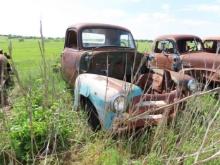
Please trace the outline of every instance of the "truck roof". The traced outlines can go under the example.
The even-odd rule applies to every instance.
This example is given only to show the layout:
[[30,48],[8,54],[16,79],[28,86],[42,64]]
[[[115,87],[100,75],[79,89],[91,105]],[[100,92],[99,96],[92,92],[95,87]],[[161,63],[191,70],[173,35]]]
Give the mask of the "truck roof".
[[71,28],[75,28],[76,30],[80,30],[86,28],[112,28],[122,30],[129,31],[130,33],[130,30],[126,28],[120,26],[108,24],[96,23],[77,23],[79,24],[75,24],[68,27],[68,29]]
[[168,39],[175,40],[185,39],[192,38],[199,38],[200,39],[198,36],[185,34],[177,34],[173,35],[162,35],[156,38],[156,40]]
[[210,37],[205,37],[203,40],[203,41],[208,40],[215,40],[220,41],[220,36],[208,36]]

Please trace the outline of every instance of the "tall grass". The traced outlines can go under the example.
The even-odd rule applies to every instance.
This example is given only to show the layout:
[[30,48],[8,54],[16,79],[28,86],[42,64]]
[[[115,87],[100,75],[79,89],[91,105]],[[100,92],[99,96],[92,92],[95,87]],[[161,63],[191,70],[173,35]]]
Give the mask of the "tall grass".
[[151,127],[140,129],[128,135],[114,136],[110,133],[105,131],[100,131],[96,133],[91,131],[86,121],[86,115],[82,112],[77,112],[72,109],[72,90],[67,88],[59,73],[53,73],[52,68],[53,62],[57,60],[51,61],[46,58],[48,52],[45,46],[44,42],[43,31],[39,43],[39,57],[41,57],[41,65],[38,66],[38,74],[29,74],[21,78],[13,58],[13,42],[9,46],[9,51],[12,57],[12,64],[15,74],[15,87],[8,91],[10,96],[10,101],[13,107],[8,112],[2,107],[0,113],[0,164],[80,164],[103,164],[107,165],[118,164],[146,164],[150,165],[161,164],[198,164],[202,163],[213,164],[219,164],[220,138],[219,101],[212,94],[208,94],[192,97],[187,102],[183,110],[179,111],[175,119],[171,123],[164,122],[156,127]]
[[[17,164],[37,164],[43,159],[45,164],[47,164],[47,155],[57,155],[59,152],[67,150],[72,142],[71,138],[75,137],[74,133],[80,131],[84,126],[79,119],[81,115],[72,111],[72,99],[71,92],[65,87],[65,83],[61,80],[61,76],[52,72],[52,64],[47,61],[45,57],[45,51],[43,34],[39,42],[41,59],[42,59],[42,63],[39,67],[40,74],[31,74],[24,79],[21,80],[12,57],[12,65],[15,75],[16,86],[10,92],[12,96],[10,97],[13,108],[9,111],[5,111],[3,107],[0,113],[1,120],[0,125],[1,130],[0,131],[1,146],[0,155],[0,164],[10,164],[8,163]],[[9,52],[13,58],[13,46],[10,41],[9,48]],[[78,134],[74,140],[79,141],[85,137]]]

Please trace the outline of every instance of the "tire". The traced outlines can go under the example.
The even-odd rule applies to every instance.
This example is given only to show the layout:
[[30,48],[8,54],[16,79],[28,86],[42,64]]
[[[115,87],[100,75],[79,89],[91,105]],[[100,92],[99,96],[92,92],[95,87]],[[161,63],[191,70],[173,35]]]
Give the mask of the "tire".
[[93,131],[95,132],[100,130],[101,129],[101,125],[98,117],[98,114],[95,107],[93,107],[95,106],[91,103],[92,102],[87,99],[85,103],[85,110],[88,116],[88,123]]

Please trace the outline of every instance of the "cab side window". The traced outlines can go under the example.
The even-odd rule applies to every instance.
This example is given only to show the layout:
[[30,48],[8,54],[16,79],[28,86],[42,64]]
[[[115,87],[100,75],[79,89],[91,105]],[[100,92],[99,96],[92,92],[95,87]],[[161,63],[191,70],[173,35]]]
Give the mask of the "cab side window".
[[66,47],[70,48],[77,49],[77,33],[75,31],[71,30],[72,31],[68,31],[67,34],[66,43]]
[[216,53],[217,47],[217,42],[211,41],[204,41],[204,47],[205,51],[212,53]]

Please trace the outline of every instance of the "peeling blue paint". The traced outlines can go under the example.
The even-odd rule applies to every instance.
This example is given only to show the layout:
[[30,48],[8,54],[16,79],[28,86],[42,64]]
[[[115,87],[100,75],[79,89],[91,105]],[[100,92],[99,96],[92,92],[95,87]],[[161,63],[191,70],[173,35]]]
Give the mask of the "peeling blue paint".
[[[81,83],[80,85],[76,85],[75,88],[75,95],[74,106],[77,106],[79,103],[79,95],[82,95],[88,98],[92,103],[96,109],[99,116],[99,118],[102,124],[104,129],[110,129],[112,125],[113,120],[116,115],[116,113],[110,110],[110,101],[112,100],[105,100],[105,97],[99,95],[100,90],[99,92],[94,85],[90,83]],[[143,92],[140,87],[136,86],[137,85],[132,85],[132,88],[127,97],[128,101],[130,102],[133,97],[137,96],[142,94]],[[104,89],[107,87],[105,86],[103,89]],[[111,97],[113,98],[113,97],[115,94]],[[118,92],[117,95],[119,94]]]
[[108,111],[110,112],[106,112],[105,119],[103,125],[104,129],[110,129],[112,127],[112,123],[114,118],[116,115],[116,113],[112,111]]

